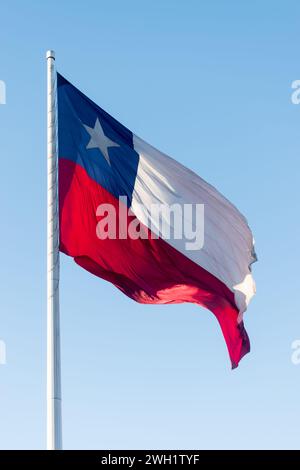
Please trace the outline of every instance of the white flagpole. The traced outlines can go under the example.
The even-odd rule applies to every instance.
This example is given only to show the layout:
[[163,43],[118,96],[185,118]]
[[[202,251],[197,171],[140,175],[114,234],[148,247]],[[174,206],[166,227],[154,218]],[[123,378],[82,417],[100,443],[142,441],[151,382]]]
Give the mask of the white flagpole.
[[60,330],[59,307],[59,237],[58,210],[57,139],[56,96],[56,84],[55,55],[54,51],[49,50],[46,55],[47,61],[47,168],[48,172],[47,181],[47,450],[57,450],[62,449],[62,428],[61,405],[61,382],[60,349]]

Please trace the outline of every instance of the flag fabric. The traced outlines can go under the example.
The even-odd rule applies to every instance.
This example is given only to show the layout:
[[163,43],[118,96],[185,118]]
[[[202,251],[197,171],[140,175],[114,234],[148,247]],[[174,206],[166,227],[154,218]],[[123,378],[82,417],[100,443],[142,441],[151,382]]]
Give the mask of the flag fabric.
[[[224,336],[233,368],[238,366],[240,359],[251,349],[243,321],[243,315],[256,288],[251,273],[251,264],[256,260],[252,234],[245,218],[233,205],[214,188],[193,172],[142,140],[97,105],[65,79],[62,75],[57,74],[58,135],[60,250],[74,259],[76,263],[91,273],[112,283],[125,294],[137,302],[151,304],[165,304],[191,302],[211,310],[218,321]],[[178,235],[172,218],[164,216],[152,207],[171,207],[180,211],[181,222],[193,229],[199,243],[192,243],[189,234]],[[203,224],[203,235],[199,234],[192,219],[192,210],[186,210],[190,206],[204,208],[198,214]],[[116,228],[110,229],[107,217],[116,214]]]

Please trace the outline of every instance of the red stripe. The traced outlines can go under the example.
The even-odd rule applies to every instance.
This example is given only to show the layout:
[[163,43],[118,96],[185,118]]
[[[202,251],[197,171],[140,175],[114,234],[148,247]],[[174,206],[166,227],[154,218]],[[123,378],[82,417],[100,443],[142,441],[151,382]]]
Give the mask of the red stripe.
[[[119,201],[102,187],[89,177],[82,167],[69,160],[60,158],[59,167],[60,232],[60,250],[73,257],[78,264],[90,272],[113,283],[128,296],[140,303],[171,303],[194,302],[212,311],[218,320],[226,342],[233,368],[237,366],[240,360],[250,349],[248,336],[242,323],[237,323],[238,310],[234,302],[234,295],[222,282],[161,239],[151,239],[151,233],[146,227],[142,226],[147,233],[147,239],[112,239],[100,240],[96,234],[96,227],[99,219],[96,215],[97,206],[102,203],[111,203],[117,210]],[[134,220],[135,216],[129,216],[129,221]]]

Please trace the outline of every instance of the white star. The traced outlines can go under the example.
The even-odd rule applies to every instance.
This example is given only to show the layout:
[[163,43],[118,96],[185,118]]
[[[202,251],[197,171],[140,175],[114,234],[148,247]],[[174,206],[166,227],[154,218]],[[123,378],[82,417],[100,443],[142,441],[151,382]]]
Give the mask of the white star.
[[97,148],[99,149],[109,165],[111,166],[108,150],[109,147],[119,147],[119,145],[107,137],[104,133],[101,125],[97,117],[94,128],[92,128],[84,124],[83,125],[91,137],[89,142],[86,148],[88,149]]

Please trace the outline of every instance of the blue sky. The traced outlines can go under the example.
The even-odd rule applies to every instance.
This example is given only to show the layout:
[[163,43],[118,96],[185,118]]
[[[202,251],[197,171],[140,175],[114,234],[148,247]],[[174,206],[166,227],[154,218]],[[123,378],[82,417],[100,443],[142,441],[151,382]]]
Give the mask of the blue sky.
[[213,184],[245,214],[254,233],[259,261],[253,268],[258,292],[244,318],[253,349],[232,372],[222,334],[212,314],[194,305],[150,306],[136,304],[107,283],[90,275],[65,256],[61,258],[61,301],[64,447],[69,449],[198,448],[299,448],[300,368],[291,362],[291,342],[300,338],[299,265],[299,147],[300,107],[291,103],[291,82],[300,78],[299,47],[300,4],[296,1],[169,1],[57,1],[45,2],[5,0],[1,3],[0,52],[0,77],[7,85],[7,105],[0,105],[1,200],[0,339],[6,342],[8,364],[0,366],[0,448],[45,448],[46,256],[46,49],[56,50],[58,70],[100,105],[140,136],[192,169]]

